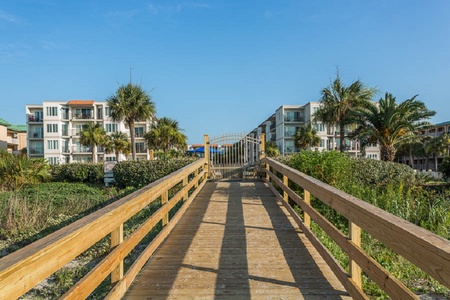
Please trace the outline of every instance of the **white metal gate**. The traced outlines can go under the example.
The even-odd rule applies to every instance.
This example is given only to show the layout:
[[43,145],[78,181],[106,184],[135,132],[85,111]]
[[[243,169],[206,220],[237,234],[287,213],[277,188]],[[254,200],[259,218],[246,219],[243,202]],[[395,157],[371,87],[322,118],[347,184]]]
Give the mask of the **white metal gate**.
[[260,161],[260,140],[245,134],[226,134],[210,140],[209,150],[210,166],[210,178],[219,180],[222,179],[254,179],[258,177]]

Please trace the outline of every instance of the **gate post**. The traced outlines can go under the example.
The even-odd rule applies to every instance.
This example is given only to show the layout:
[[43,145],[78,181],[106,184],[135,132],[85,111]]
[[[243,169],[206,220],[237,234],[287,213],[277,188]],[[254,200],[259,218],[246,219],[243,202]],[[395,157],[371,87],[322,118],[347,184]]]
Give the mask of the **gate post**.
[[210,145],[209,141],[209,137],[206,133],[204,136],[204,157],[206,161],[207,165],[206,173],[207,178],[205,179],[209,179],[210,178],[211,164],[209,157],[210,148],[209,145]]

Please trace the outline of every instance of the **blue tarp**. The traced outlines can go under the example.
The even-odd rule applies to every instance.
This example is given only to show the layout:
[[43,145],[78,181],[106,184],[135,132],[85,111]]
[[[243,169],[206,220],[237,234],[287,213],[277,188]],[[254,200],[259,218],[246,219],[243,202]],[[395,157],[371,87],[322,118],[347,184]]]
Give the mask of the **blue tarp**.
[[[199,147],[201,148],[198,148],[191,150],[186,151],[189,153],[204,153],[204,147]],[[222,151],[214,148],[210,148],[210,153],[223,153]]]

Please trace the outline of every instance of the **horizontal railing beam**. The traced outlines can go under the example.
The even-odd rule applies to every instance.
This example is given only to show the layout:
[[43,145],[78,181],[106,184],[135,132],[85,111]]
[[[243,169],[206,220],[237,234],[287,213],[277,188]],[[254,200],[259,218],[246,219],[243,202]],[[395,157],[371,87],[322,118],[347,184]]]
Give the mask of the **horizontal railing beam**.
[[398,217],[346,193],[328,185],[318,180],[269,158],[264,158],[262,163],[267,163],[275,170],[289,177],[289,179],[308,191],[323,202],[363,229],[371,235],[386,245],[391,249],[404,257],[440,282],[444,285],[450,288],[450,241]]
[[7,298],[18,298],[46,278],[58,270],[98,241],[117,228],[135,214],[159,197],[163,191],[167,190],[187,176],[205,165],[205,161],[202,159],[158,180],[135,192],[122,198],[103,208],[53,233],[5,257],[0,260],[0,296]]

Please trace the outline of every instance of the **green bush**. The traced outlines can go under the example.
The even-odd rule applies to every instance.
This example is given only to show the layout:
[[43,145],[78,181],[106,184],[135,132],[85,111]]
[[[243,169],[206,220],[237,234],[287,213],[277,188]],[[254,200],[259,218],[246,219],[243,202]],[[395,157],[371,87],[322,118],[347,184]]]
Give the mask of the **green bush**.
[[439,171],[443,173],[443,177],[447,179],[449,179],[450,177],[450,156],[445,156],[443,160],[439,167]]
[[127,161],[119,162],[114,168],[114,180],[119,188],[130,187],[140,188],[165,176],[197,160],[197,158],[176,158],[174,159],[165,159],[150,161]]
[[102,163],[92,164],[94,163],[70,163],[72,164],[53,165],[52,168],[53,180],[59,182],[82,182],[99,183],[103,183],[104,172]]
[[407,165],[364,158],[359,158],[355,159],[352,159],[351,170],[351,180],[357,181],[363,185],[380,186],[385,186],[392,185],[397,186],[401,184],[408,186],[412,186],[415,181],[415,173],[413,169]]
[[281,162],[308,175],[320,180],[328,184],[335,186],[340,182],[348,180],[350,173],[351,160],[344,154],[337,151],[327,151],[323,152],[315,151],[302,151],[297,154],[280,159]]

